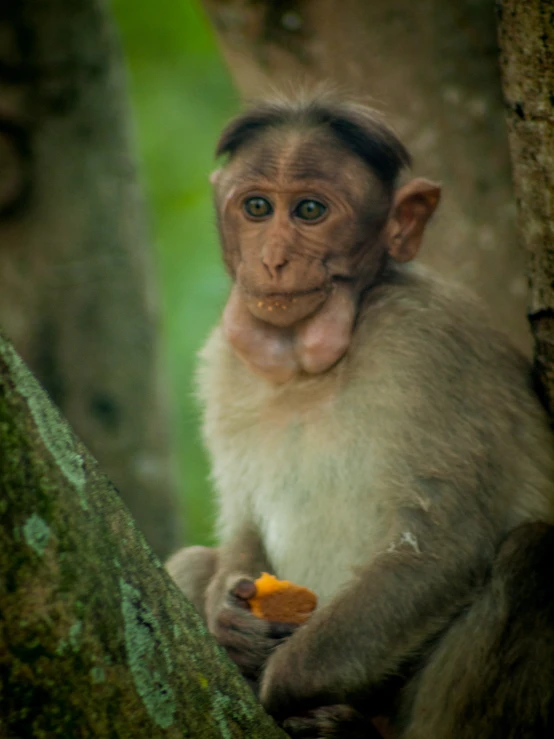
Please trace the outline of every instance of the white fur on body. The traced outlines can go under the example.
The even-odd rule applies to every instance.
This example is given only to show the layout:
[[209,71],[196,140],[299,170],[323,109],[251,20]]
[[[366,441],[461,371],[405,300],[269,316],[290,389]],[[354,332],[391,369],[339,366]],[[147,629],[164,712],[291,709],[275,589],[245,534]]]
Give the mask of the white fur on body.
[[[366,298],[349,352],[331,371],[315,377],[301,376],[279,386],[249,372],[216,327],[202,352],[199,379],[200,396],[205,408],[204,427],[219,504],[219,536],[223,542],[249,520],[258,528],[276,575],[313,589],[324,604],[354,575],[356,568],[403,544],[417,551],[426,545],[397,518],[401,508],[420,509],[447,529],[474,515],[489,522],[494,541],[520,522],[535,520],[554,521],[554,468],[546,419],[530,387],[528,363],[495,331],[488,327],[480,308],[456,288],[428,276],[422,269],[400,270]],[[456,499],[441,505],[442,488]]]

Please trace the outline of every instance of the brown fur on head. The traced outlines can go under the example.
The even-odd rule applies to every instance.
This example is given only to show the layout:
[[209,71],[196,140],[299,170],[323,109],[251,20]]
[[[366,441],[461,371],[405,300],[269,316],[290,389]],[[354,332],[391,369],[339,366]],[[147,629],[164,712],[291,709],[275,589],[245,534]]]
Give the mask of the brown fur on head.
[[389,256],[403,262],[415,257],[425,224],[439,201],[439,187],[423,180],[415,180],[396,192],[398,173],[411,162],[409,154],[399,140],[371,110],[358,105],[329,102],[320,98],[303,102],[262,103],[232,121],[222,133],[216,153],[229,159],[212,178],[225,263],[236,284],[223,320],[229,341],[251,368],[275,381],[283,381],[300,371],[315,373],[325,371],[343,356],[348,347],[361,292],[375,282]]

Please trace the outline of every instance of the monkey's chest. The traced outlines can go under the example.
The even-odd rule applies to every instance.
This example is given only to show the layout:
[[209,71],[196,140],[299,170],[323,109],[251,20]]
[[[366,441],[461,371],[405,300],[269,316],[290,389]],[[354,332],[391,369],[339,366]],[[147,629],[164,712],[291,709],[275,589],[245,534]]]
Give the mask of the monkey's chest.
[[250,503],[254,518],[263,536],[266,550],[277,575],[313,589],[322,602],[331,598],[338,589],[354,576],[356,568],[366,563],[381,549],[387,516],[372,480],[377,466],[369,439],[360,450],[360,443],[328,424],[333,433],[323,434],[320,428],[308,424],[289,428],[281,440],[280,453],[276,455],[262,443],[258,443],[257,462],[250,465],[257,483],[249,490]]

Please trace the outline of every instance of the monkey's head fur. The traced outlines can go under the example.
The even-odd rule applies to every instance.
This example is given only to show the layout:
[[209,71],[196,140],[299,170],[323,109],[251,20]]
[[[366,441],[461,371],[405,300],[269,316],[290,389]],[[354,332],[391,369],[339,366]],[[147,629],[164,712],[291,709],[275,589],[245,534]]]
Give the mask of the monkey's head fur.
[[424,228],[440,198],[440,188],[433,183],[418,178],[397,190],[398,174],[410,164],[410,155],[395,135],[371,109],[355,104],[334,102],[321,97],[305,101],[278,101],[259,104],[230,122],[221,135],[215,154],[227,157],[225,164],[211,176],[225,265],[235,284],[223,318],[223,330],[239,355],[255,371],[276,382],[285,382],[297,373],[322,373],[338,362],[348,349],[362,293],[375,282],[389,258],[404,263],[416,255]]

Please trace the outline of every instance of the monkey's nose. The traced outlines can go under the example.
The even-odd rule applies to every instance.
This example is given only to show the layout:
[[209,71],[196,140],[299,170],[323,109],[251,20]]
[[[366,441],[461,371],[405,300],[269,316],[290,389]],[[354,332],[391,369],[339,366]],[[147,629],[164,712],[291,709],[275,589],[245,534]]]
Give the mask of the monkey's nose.
[[281,275],[284,268],[288,262],[285,258],[283,261],[275,262],[263,260],[264,267],[269,274],[272,279],[277,280]]
[[285,247],[268,247],[262,255],[262,263],[272,279],[276,280],[280,277],[284,268],[288,264],[288,260]]

